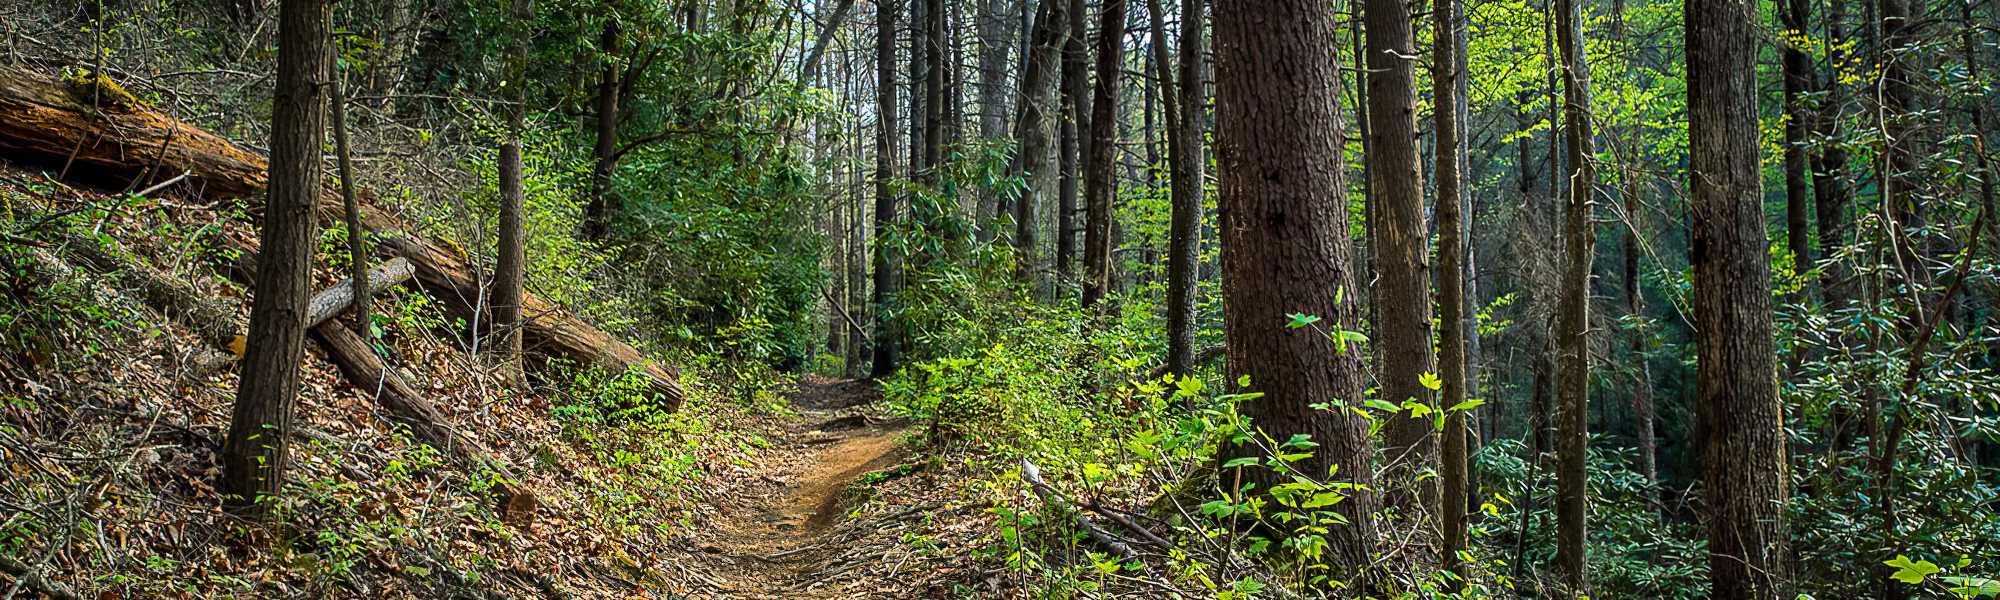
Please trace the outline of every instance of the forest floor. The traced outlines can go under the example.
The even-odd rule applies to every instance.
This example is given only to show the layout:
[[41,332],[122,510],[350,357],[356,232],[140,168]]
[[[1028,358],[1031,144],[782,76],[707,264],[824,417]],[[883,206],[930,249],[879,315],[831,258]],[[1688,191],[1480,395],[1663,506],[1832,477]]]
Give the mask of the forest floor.
[[[967,557],[964,546],[934,555],[915,540],[934,539],[924,533],[948,522],[962,531],[972,529],[978,517],[949,509],[919,477],[909,477],[936,468],[911,455],[904,424],[875,416],[880,393],[872,382],[808,377],[790,397],[799,416],[767,434],[773,446],[759,455],[751,473],[716,483],[708,527],[688,533],[700,555],[686,569],[689,585],[689,597],[794,598],[939,597],[953,586],[943,581],[921,582],[942,575],[949,576],[955,569],[938,569],[937,558],[951,563]],[[934,519],[939,512],[959,513],[960,518]]]

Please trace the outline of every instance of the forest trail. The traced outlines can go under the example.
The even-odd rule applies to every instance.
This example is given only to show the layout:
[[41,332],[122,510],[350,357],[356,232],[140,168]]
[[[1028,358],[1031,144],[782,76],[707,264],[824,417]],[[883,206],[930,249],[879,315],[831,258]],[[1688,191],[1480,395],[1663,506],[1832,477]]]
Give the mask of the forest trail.
[[906,455],[899,442],[903,428],[851,410],[877,401],[881,395],[870,381],[803,381],[791,400],[801,416],[790,429],[772,433],[772,448],[758,459],[757,475],[719,494],[712,538],[704,541],[699,550],[716,559],[702,579],[720,596],[734,598],[848,598],[823,586],[829,576],[851,552],[839,527],[852,504],[847,490],[870,473],[897,466]]

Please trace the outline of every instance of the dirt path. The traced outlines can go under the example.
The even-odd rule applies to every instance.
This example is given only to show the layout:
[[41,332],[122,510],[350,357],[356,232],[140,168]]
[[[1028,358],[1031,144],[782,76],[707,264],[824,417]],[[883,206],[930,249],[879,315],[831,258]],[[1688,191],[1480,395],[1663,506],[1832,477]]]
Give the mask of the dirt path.
[[795,428],[772,435],[773,448],[759,459],[759,478],[719,498],[714,537],[702,550],[718,559],[708,583],[719,598],[839,598],[813,589],[828,558],[842,554],[842,541],[836,530],[852,503],[847,493],[849,486],[872,472],[897,466],[904,457],[899,441],[902,428],[867,417],[853,408],[874,401],[879,395],[866,381],[804,382],[792,400],[802,417]]

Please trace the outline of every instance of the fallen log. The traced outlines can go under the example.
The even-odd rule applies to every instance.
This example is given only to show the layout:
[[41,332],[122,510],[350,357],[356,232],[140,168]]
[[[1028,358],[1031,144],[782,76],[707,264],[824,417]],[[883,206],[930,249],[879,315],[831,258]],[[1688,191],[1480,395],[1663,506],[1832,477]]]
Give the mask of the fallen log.
[[[84,75],[69,82],[14,67],[0,66],[0,155],[55,166],[65,178],[119,183],[129,189],[163,182],[182,175],[192,194],[213,198],[241,198],[253,211],[261,208],[267,172],[267,157],[153,110],[103,77]],[[633,347],[543,298],[523,293],[524,344],[538,351],[619,372],[634,372],[647,379],[650,388],[671,411],[679,408],[686,396],[676,371],[649,359]],[[402,236],[394,250],[413,264],[420,284],[461,317],[485,311],[479,300],[479,279],[462,253],[413,236]],[[342,221],[345,211],[336,189],[325,184],[314,209],[323,224]],[[365,193],[361,221],[375,231],[407,231],[400,220],[368,203]]]
[[[455,428],[421,393],[386,365],[357,335],[331,318],[346,310],[356,296],[352,280],[342,281],[314,295],[308,307],[308,326],[325,355],[356,388],[385,408],[396,421],[407,426],[417,439],[467,463],[472,469],[489,471],[500,481],[495,486],[503,518],[516,524],[531,515],[539,503],[534,495],[518,484],[519,478],[478,441]],[[240,355],[244,328],[235,311],[196,292],[194,288],[135,261],[119,261],[105,249],[91,244],[73,243],[66,245],[80,255],[90,270],[138,291],[142,303],[161,312],[208,343],[235,352],[216,359],[196,359],[202,374],[226,366]],[[371,269],[370,292],[380,292],[410,279],[414,270],[408,262],[397,258]],[[83,278],[50,252],[36,248],[34,254],[40,267],[59,277]],[[189,315],[204,315],[190,321]],[[246,267],[238,276],[248,275]]]
[[329,360],[335,364],[355,387],[384,407],[399,422],[407,426],[416,439],[467,461],[476,469],[485,469],[498,480],[494,487],[500,500],[500,512],[505,521],[518,524],[531,517],[539,502],[535,495],[519,484],[519,478],[477,440],[451,425],[448,419],[413,386],[396,373],[353,331],[336,322],[327,322],[311,329],[311,334]]
[[[314,295],[309,301],[306,322],[308,328],[315,327],[348,310],[356,299],[355,281],[349,277]],[[367,274],[368,292],[371,296],[408,281],[415,273],[414,267],[404,258],[395,258],[371,269]]]
[[[685,397],[676,372],[645,357],[635,349],[586,322],[569,315],[559,306],[531,294],[523,293],[524,349],[529,352],[568,357],[580,363],[618,372],[633,371],[644,377],[653,393],[667,400],[668,410],[678,410]],[[481,303],[481,282],[474,275],[474,269],[459,255],[404,235],[390,235],[383,238],[381,246],[388,252],[408,259],[417,266],[417,280],[435,297],[451,299],[446,303],[455,315],[471,321],[471,308]]]

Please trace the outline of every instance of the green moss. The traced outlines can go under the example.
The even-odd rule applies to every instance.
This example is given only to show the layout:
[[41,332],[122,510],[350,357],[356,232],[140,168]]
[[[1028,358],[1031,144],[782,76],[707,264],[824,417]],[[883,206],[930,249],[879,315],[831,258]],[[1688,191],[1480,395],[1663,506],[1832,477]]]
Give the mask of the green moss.
[[73,95],[79,100],[86,103],[93,103],[100,108],[129,107],[139,107],[144,105],[141,101],[106,74],[90,70],[79,69],[71,72],[67,78],[71,86]]

